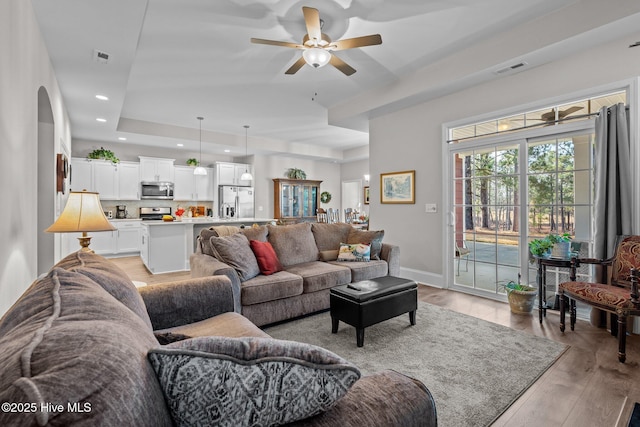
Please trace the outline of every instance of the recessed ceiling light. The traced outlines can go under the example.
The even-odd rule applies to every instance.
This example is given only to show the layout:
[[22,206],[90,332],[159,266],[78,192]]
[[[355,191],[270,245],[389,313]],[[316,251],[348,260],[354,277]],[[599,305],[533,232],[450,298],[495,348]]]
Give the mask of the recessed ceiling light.
[[228,153],[232,150],[227,149],[224,150],[225,153]]
[[100,100],[106,101],[110,99],[107,96],[99,94],[98,94],[94,96],[96,97],[96,98]]
[[125,137],[118,137],[118,140],[122,141],[126,141],[128,139]]
[[183,147],[185,145],[182,143],[177,143],[178,148],[179,147]]
[[103,123],[107,121],[106,119],[102,118],[96,118],[96,121],[101,122]]

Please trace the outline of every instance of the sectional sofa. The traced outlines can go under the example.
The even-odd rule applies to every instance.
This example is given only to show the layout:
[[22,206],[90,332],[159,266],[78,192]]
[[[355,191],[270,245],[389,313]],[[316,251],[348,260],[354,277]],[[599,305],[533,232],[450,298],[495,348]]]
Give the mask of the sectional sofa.
[[0,426],[187,426],[191,425],[394,426],[437,426],[435,404],[429,392],[422,383],[393,371],[385,371],[361,378],[358,369],[347,361],[321,348],[295,342],[275,340],[234,310],[234,295],[230,279],[222,275],[149,286],[137,289],[122,270],[101,256],[86,252],[76,252],[62,260],[40,279],[36,280],[0,320]]
[[[360,231],[345,223],[301,223],[290,225],[271,225],[241,229],[232,227],[213,227],[201,231],[195,253],[190,256],[191,277],[208,277],[222,274],[230,279],[234,289],[235,309],[257,325],[261,326],[293,318],[329,308],[329,291],[333,286],[389,275],[398,277],[400,267],[399,260],[400,250],[398,246],[383,242],[384,231]],[[268,242],[273,249],[279,269],[265,273],[259,267],[251,241]],[[369,260],[360,262],[339,260],[341,244],[363,244],[370,245]]]

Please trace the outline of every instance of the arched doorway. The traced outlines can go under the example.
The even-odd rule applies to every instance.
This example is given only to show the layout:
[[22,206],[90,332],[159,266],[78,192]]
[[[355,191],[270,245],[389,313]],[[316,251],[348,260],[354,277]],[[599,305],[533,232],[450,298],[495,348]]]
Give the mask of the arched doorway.
[[39,276],[49,270],[54,263],[55,252],[54,247],[54,234],[43,231],[55,221],[55,198],[56,194],[55,179],[55,153],[54,120],[50,100],[45,87],[40,87],[38,94],[38,128],[37,151],[37,204],[36,208],[37,214],[37,272]]

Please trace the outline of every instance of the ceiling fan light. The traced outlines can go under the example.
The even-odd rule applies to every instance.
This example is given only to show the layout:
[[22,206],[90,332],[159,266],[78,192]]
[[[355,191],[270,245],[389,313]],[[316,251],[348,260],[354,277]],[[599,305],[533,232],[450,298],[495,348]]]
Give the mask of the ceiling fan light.
[[329,62],[331,57],[331,53],[326,50],[321,48],[313,47],[303,51],[303,57],[307,63],[315,68],[319,68],[325,65]]

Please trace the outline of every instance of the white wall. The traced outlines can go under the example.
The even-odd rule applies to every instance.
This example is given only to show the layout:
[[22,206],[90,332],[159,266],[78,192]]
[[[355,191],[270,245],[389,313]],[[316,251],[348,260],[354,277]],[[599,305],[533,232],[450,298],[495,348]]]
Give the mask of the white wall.
[[321,205],[325,208],[340,208],[341,174],[340,164],[329,162],[322,162],[304,159],[284,157],[280,155],[276,156],[265,156],[257,155],[253,157],[254,173],[254,184],[256,196],[256,217],[274,217],[274,187],[273,178],[285,178],[285,171],[289,168],[296,168],[304,170],[309,180],[322,180],[320,191],[328,191],[333,195],[330,203]]
[[[593,88],[600,88],[611,83],[635,78],[640,73],[640,52],[627,47],[640,39],[640,32],[615,42],[603,45],[543,66],[490,82],[444,97],[374,119],[370,121],[370,153],[371,195],[379,194],[379,173],[416,169],[416,205],[380,205],[378,197],[372,196],[370,207],[374,228],[385,228],[385,240],[401,246],[401,265],[406,276],[438,285],[444,285],[443,272],[444,250],[442,196],[443,174],[442,153],[445,148],[442,124],[509,108],[552,100],[557,101],[560,97],[583,93]],[[438,202],[438,214],[425,214],[425,203]],[[632,143],[637,144],[636,134],[632,134]],[[635,118],[636,123],[638,111],[634,110]]]
[[2,240],[0,247],[0,315],[4,314],[37,276],[37,232],[37,209],[58,210],[62,200],[56,194],[56,206],[38,206],[37,180],[38,102],[38,91],[41,86],[47,90],[53,112],[55,153],[61,152],[63,143],[70,150],[70,138],[69,123],[52,67],[38,27],[30,0],[3,0],[0,4],[0,116],[0,138],[2,166],[0,170],[0,198],[3,202],[3,217],[0,223],[0,233]]

